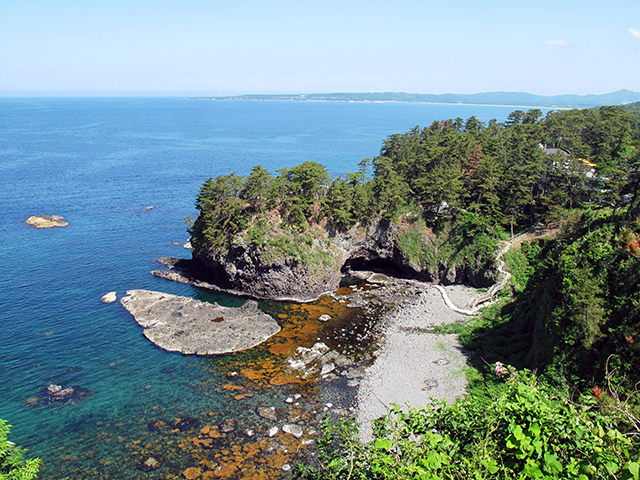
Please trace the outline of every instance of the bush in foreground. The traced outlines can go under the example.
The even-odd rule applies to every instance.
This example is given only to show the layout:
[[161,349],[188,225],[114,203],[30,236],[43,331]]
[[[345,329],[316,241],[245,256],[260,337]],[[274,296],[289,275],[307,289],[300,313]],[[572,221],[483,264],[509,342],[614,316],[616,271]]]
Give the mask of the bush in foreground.
[[0,419],[0,480],[30,480],[36,477],[39,471],[40,461],[36,459],[23,460],[23,455],[25,451],[7,439],[10,429],[5,420]]
[[436,400],[428,408],[412,409],[407,413],[395,405],[389,415],[378,420],[374,427],[374,440],[365,444],[357,438],[357,426],[351,418],[337,426],[327,422],[323,428],[324,438],[319,442],[321,469],[301,468],[300,477],[311,479],[542,479],[640,479],[640,466],[637,419],[630,414],[626,404],[612,391],[613,401],[602,407],[594,396],[581,398],[579,402],[572,401],[528,371],[522,371],[497,363],[492,373],[499,377],[497,382],[486,383],[464,399],[449,406]]

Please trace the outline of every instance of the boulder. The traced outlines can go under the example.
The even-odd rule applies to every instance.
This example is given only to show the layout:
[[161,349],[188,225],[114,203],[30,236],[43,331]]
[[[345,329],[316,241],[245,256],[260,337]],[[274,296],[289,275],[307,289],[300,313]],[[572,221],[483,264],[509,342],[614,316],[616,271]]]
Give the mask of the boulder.
[[136,468],[144,472],[150,472],[156,470],[162,466],[164,462],[164,458],[160,455],[145,455],[138,464]]
[[101,297],[101,301],[104,303],[114,303],[117,299],[117,292],[113,291],[106,294]]
[[121,304],[130,312],[138,323],[144,328],[143,333],[148,339],[161,348],[170,351],[178,351],[184,354],[211,355],[229,353],[249,349],[259,344],[280,331],[280,326],[272,317],[260,311],[256,301],[249,300],[240,308],[222,307],[215,303],[202,302],[195,299],[146,290],[129,290],[121,300]]

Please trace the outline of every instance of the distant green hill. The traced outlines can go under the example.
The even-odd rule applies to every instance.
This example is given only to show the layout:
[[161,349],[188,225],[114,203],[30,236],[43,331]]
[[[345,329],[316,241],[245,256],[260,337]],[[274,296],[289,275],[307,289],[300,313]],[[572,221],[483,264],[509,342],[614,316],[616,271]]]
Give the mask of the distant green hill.
[[471,94],[415,94],[399,92],[349,93],[307,94],[293,95],[289,94],[273,95],[248,95],[217,97],[206,97],[206,99],[223,100],[297,101],[379,102],[443,103],[450,104],[460,103],[465,104],[549,107],[568,108],[572,107],[581,108],[597,107],[607,105],[620,105],[640,101],[640,93],[624,90],[620,90],[612,93],[597,95],[576,95],[572,94],[549,96],[544,96],[518,92],[491,92]]

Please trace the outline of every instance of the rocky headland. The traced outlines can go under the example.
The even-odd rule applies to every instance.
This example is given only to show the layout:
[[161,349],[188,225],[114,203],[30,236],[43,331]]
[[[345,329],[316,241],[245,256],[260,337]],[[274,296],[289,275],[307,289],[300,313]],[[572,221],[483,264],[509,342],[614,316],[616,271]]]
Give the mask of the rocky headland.
[[161,348],[170,351],[178,351],[184,354],[211,355],[235,352],[254,347],[280,331],[280,326],[272,317],[260,311],[255,301],[248,300],[241,308],[231,308],[196,300],[191,298],[144,290],[130,290],[120,303],[129,311],[143,328],[145,337]]
[[493,259],[476,257],[457,259],[445,254],[439,254],[439,244],[445,241],[426,229],[420,232],[419,244],[407,246],[407,240],[416,239],[414,226],[406,224],[398,224],[379,219],[367,226],[357,225],[342,233],[319,225],[307,231],[302,239],[273,230],[270,238],[255,241],[246,234],[237,234],[228,250],[215,247],[201,237],[193,240],[192,261],[166,257],[158,260],[170,270],[154,270],[152,275],[196,286],[259,299],[308,302],[317,299],[320,295],[337,290],[343,276],[362,270],[369,270],[403,278],[444,285],[467,284],[476,287],[487,287],[494,283],[497,273]]

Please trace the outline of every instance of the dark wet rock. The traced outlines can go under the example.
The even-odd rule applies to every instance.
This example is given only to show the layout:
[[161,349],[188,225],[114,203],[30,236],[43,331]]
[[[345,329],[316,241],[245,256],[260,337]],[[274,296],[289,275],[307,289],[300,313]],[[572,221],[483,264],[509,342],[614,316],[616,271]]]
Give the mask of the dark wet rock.
[[278,418],[274,407],[258,407],[256,411],[259,416],[268,420],[274,421],[278,421]]
[[272,317],[260,311],[256,301],[249,300],[240,308],[222,307],[215,303],[202,302],[191,298],[144,290],[130,290],[125,297],[121,299],[121,303],[144,329],[144,336],[158,346],[169,351],[178,351],[184,354],[210,355],[228,353],[252,348],[280,331],[280,326]]
[[49,386],[41,391],[41,396],[45,398],[47,404],[66,403],[72,401],[82,400],[88,393],[88,389],[76,385],[64,388],[60,385],[50,384]]
[[164,458],[159,455],[147,455],[141,459],[136,468],[144,472],[150,472],[156,470],[162,466],[164,462]]
[[230,433],[236,430],[237,426],[237,422],[233,419],[226,419],[221,423],[219,428],[222,433]]
[[187,417],[183,419],[179,419],[173,422],[173,426],[181,431],[191,430],[190,429],[196,428],[201,424],[200,419]]
[[26,223],[29,225],[39,229],[58,227],[65,227],[69,225],[62,216],[58,215],[37,215],[35,216],[31,216],[27,218]]

